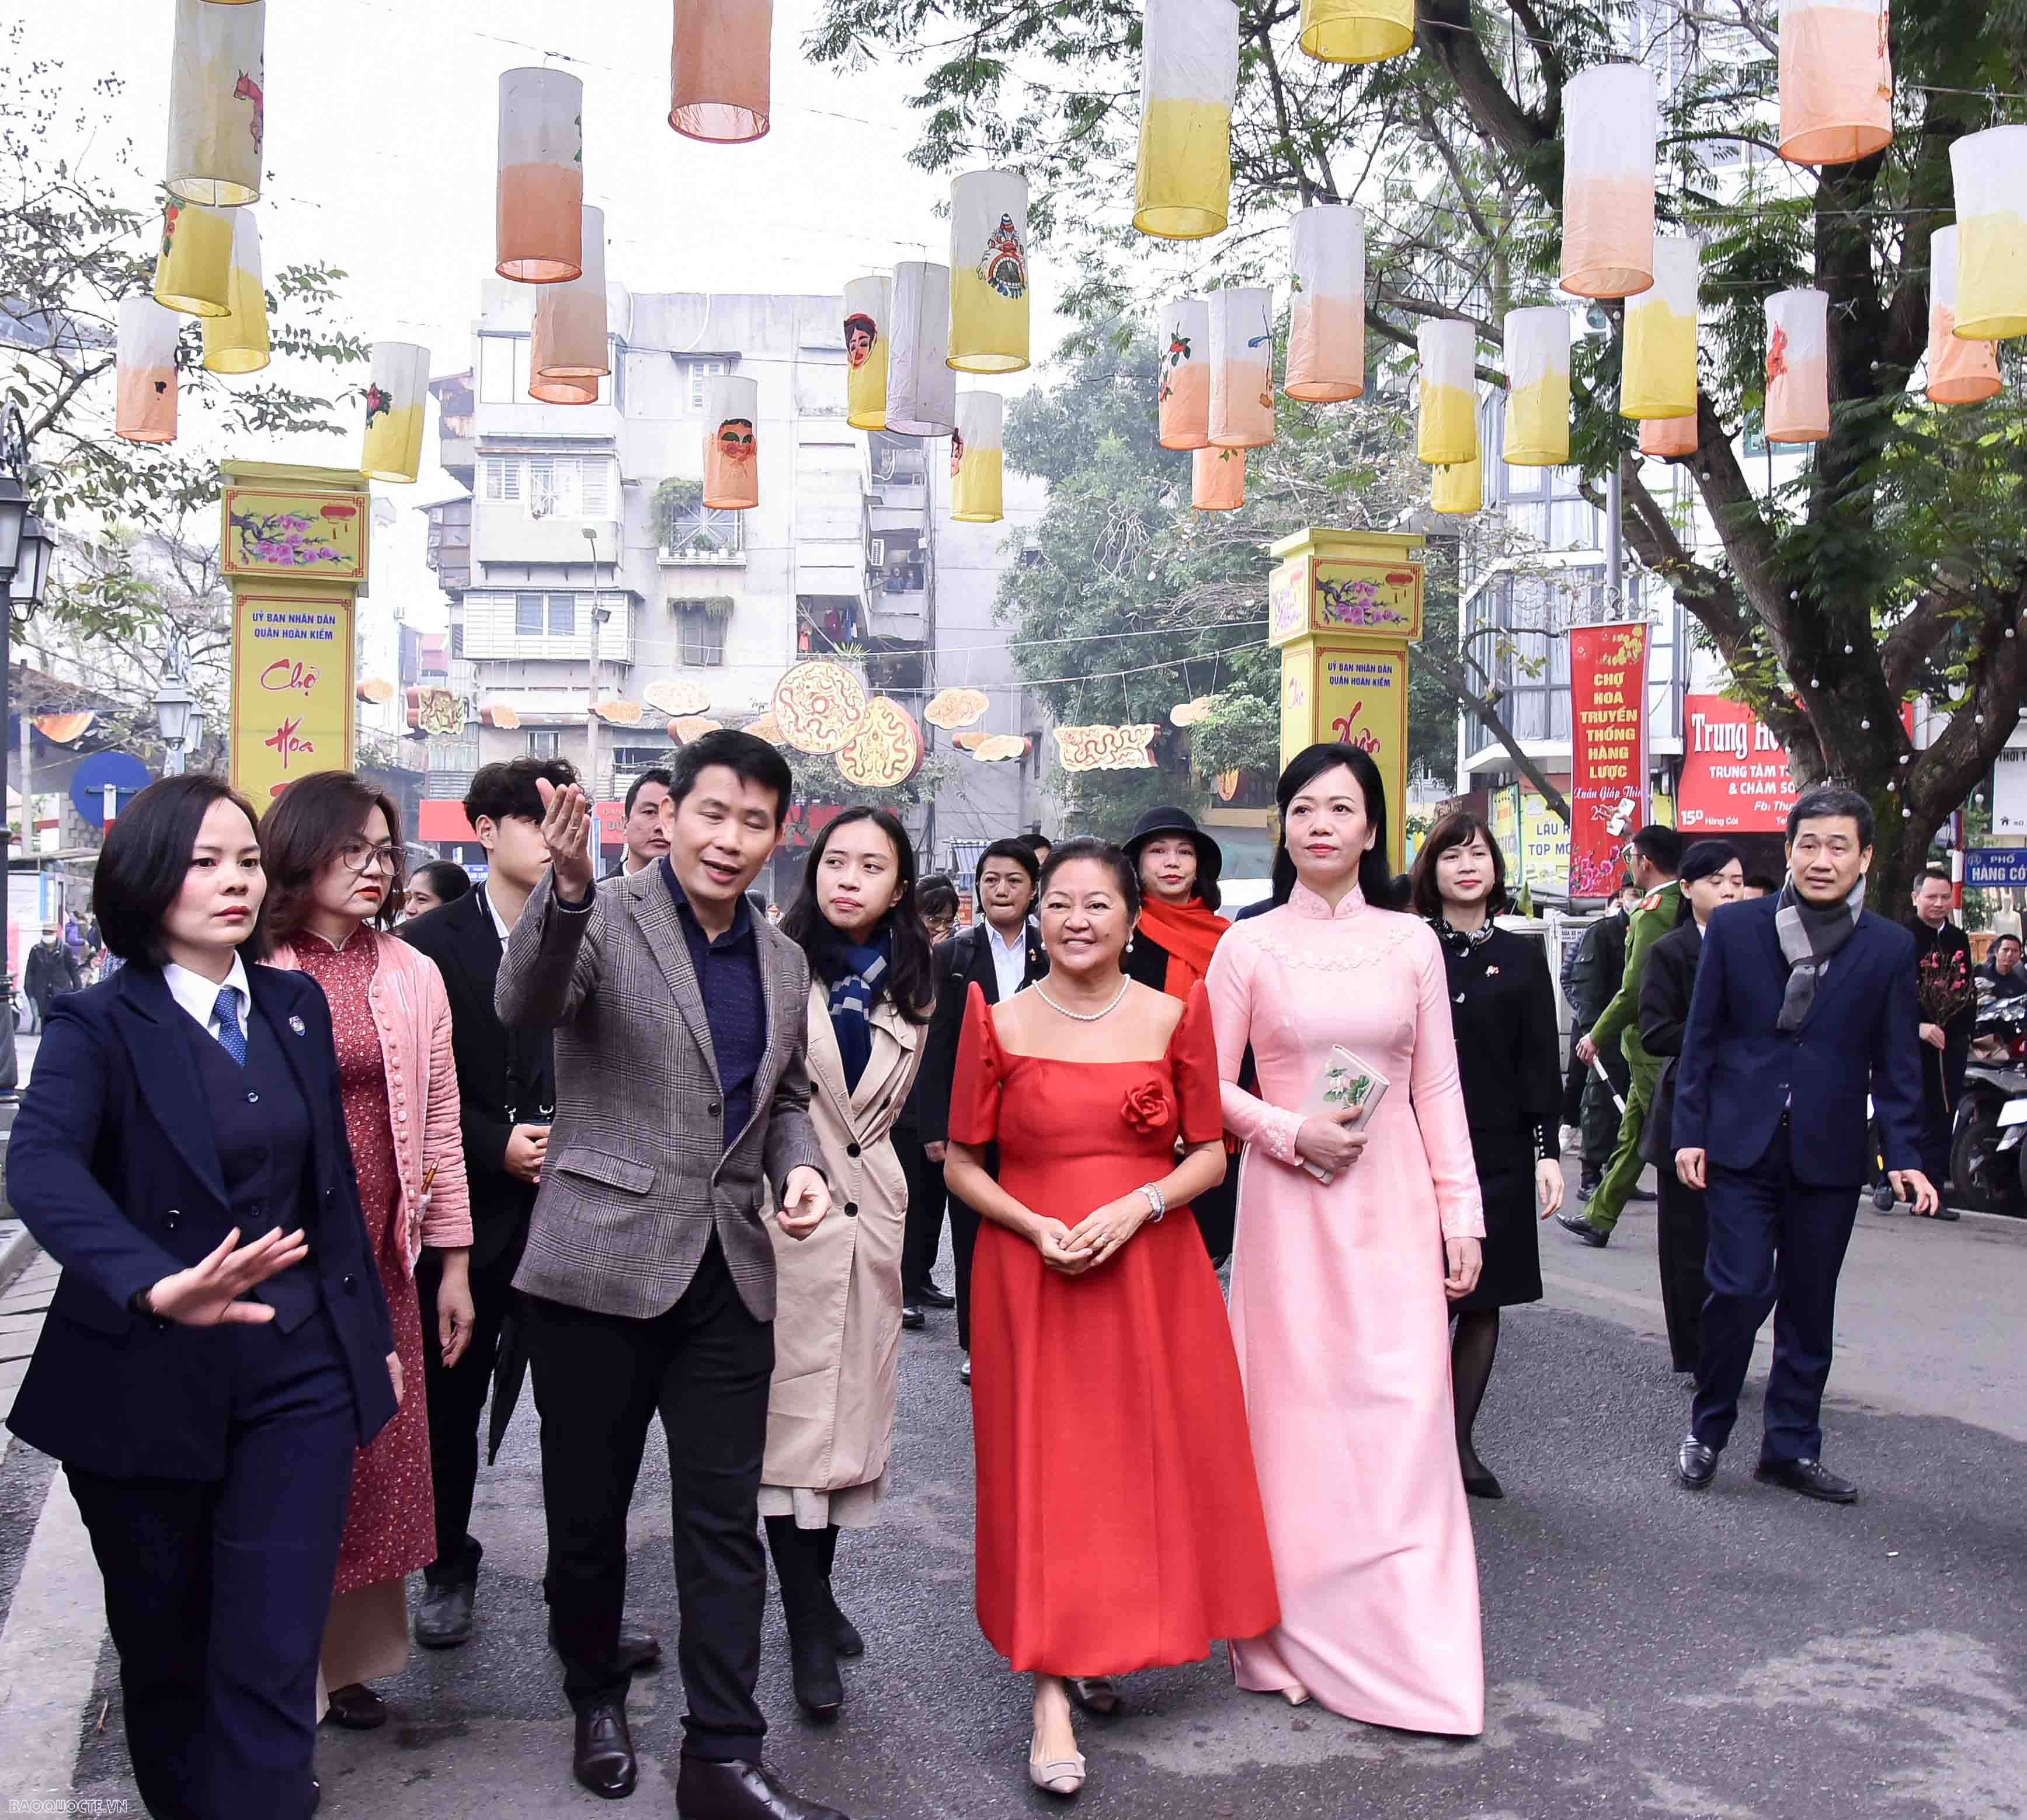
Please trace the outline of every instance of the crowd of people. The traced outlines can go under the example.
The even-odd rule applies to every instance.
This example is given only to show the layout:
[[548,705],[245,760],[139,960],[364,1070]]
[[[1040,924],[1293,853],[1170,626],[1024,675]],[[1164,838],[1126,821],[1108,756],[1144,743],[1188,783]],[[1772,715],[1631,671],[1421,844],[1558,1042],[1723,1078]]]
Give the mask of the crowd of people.
[[[1820,1458],[1835,1285],[1859,1190],[1881,1163],[1918,1213],[1935,1213],[1933,1109],[1962,1057],[1946,1008],[1969,958],[1924,884],[1918,936],[1863,909],[1872,811],[1849,791],[1811,790],[1789,818],[1787,879],[1758,895],[1731,846],[1640,829],[1620,903],[1589,929],[1567,974],[1577,1041],[1566,1072],[1546,945],[1512,917],[1505,855],[1484,821],[1449,814],[1395,879],[1379,772],[1352,745],[1313,746],[1283,772],[1271,894],[1228,921],[1217,844],[1181,808],[1150,810],[1124,844],[1023,836],[988,844],[969,883],[921,877],[907,832],[885,808],[847,808],[821,827],[778,917],[752,890],[778,846],[795,781],[773,745],[716,730],[629,792],[623,860],[599,877],[592,804],[566,761],[526,757],[477,772],[463,806],[487,866],[408,866],[397,805],[349,772],[293,782],[260,818],[221,781],[187,775],[142,792],[108,835],[94,903],[116,976],[54,1001],[10,1146],[10,1199],[63,1272],[11,1426],[63,1464],[102,1568],[135,1777],[149,1812],[208,1820],[312,1811],[316,1723],[375,1729],[409,1648],[463,1645],[481,1622],[474,1486],[532,1379],[548,1549],[543,1586],[580,1785],[619,1799],[638,1781],[627,1689],[662,1645],[626,1618],[628,1519],[651,1422],[666,1432],[684,1714],[677,1811],[689,1820],[842,1820],[769,1770],[756,1687],[771,1556],[800,1707],[828,1719],[866,1643],[836,1586],[888,1488],[903,1335],[952,1305],[975,1438],[977,1622],[1032,1697],[1028,1779],[1065,1799],[1085,1781],[1076,1715],[1119,1714],[1135,1670],[1202,1659],[1224,1639],[1239,1688],[1410,1732],[1475,1737],[1485,1722],[1478,1577],[1468,1500],[1507,1495],[1476,1439],[1505,1309],[1541,1298],[1541,1223],[1602,1246],[1647,1162],[1660,1175],[1661,1286],[1674,1362],[1695,1385],[1677,1477],[1707,1487],[1730,1437],[1755,1334],[1778,1305],[1758,1476],[1818,1500],[1856,1495]],[[2022,992],[2018,942],[1994,943],[1992,990]],[[1563,1126],[1581,1126],[1580,1213],[1567,1204]]]

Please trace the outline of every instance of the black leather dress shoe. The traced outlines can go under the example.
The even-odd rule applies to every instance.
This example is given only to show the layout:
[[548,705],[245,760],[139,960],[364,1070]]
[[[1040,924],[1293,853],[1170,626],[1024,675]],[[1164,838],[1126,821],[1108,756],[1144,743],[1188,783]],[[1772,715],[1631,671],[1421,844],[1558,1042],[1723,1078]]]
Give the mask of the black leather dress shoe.
[[866,1646],[862,1637],[851,1621],[837,1607],[833,1598],[832,1604],[832,1634],[836,1654],[842,1658],[857,1659],[865,1655]]
[[608,1800],[624,1799],[634,1792],[637,1780],[637,1765],[623,1703],[616,1700],[592,1703],[576,1714],[572,1774],[578,1782],[593,1794]]
[[1789,1461],[1760,1461],[1755,1469],[1755,1478],[1761,1482],[1776,1485],[1812,1499],[1841,1504],[1855,1502],[1859,1489],[1852,1482],[1826,1470],[1818,1460],[1804,1458]]
[[369,1685],[356,1683],[328,1690],[327,1717],[330,1722],[343,1729],[361,1731],[378,1729],[386,1722],[389,1711],[382,1699]]
[[712,1761],[685,1754],[681,1758],[675,1800],[678,1820],[850,1820],[840,1810],[803,1800],[786,1790],[760,1763],[744,1760]]
[[836,1718],[843,1702],[844,1688],[839,1670],[836,1637],[829,1625],[790,1634],[789,1642],[792,1683],[797,1702],[812,1718],[826,1722]]
[[1694,1490],[1708,1490],[1715,1475],[1718,1461],[1718,1451],[1692,1435],[1685,1438],[1678,1449],[1676,1467],[1678,1479],[1685,1487]]
[[1655,1202],[1657,1198],[1657,1194],[1656,1190],[1637,1184],[1629,1191],[1626,1198],[1629,1202]]
[[913,1303],[904,1303],[901,1311],[901,1325],[905,1330],[916,1331],[925,1328],[926,1317],[923,1308]]
[[942,1309],[954,1308],[955,1297],[942,1290],[932,1281],[925,1279],[914,1299],[925,1307]]
[[[615,1650],[615,1664],[621,1672],[631,1672],[659,1666],[663,1648],[658,1638],[648,1633],[628,1628],[622,1622]],[[555,1621],[552,1614],[548,1624],[548,1639],[551,1648],[561,1654]]]
[[474,1629],[475,1585],[469,1581],[441,1586],[426,1584],[414,1620],[414,1636],[418,1645],[428,1649],[444,1649],[460,1645],[470,1641]]
[[1581,1175],[1577,1195],[1580,1199],[1587,1200],[1594,1195],[1601,1184],[1602,1176],[1601,1172],[1586,1170]]
[[1557,1213],[1557,1224],[1581,1242],[1591,1248],[1603,1249],[1608,1244],[1610,1235],[1591,1223],[1585,1215],[1573,1211]]

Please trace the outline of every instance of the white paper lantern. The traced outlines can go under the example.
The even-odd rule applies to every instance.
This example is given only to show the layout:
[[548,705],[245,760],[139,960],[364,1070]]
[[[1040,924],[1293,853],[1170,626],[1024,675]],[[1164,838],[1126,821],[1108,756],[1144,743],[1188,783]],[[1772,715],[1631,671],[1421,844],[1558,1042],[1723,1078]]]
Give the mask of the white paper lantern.
[[1479,451],[1476,412],[1475,333],[1471,323],[1447,319],[1427,319],[1418,327],[1419,378],[1418,457],[1431,466],[1449,466],[1476,459]]
[[1335,402],[1359,397],[1364,389],[1365,223],[1363,210],[1346,204],[1325,204],[1302,209],[1290,220],[1293,285],[1283,388],[1291,397],[1316,402]]
[[143,293],[124,297],[120,306],[116,358],[116,436],[141,445],[174,442],[177,432],[177,379],[175,353],[183,317]]
[[736,374],[711,376],[707,384],[702,504],[708,509],[747,510],[758,505],[759,497],[758,457],[758,381]]
[[565,70],[524,67],[504,72],[500,78],[496,268],[500,276],[525,283],[552,283],[576,278],[582,274],[583,84]]
[[189,201],[229,207],[251,203],[260,195],[264,126],[264,3],[220,6],[208,0],[175,0],[166,183],[172,194]]
[[949,365],[962,371],[1004,374],[1029,365],[1030,281],[1028,263],[1028,194],[1026,179],[1014,171],[986,170],[962,174],[952,181],[951,214],[951,282]]
[[2007,125],[1960,137],[1950,145],[1958,232],[1956,334],[1966,339],[1994,340],[2027,334],[2027,125]]
[[896,434],[934,437],[950,435],[955,426],[955,373],[948,364],[950,271],[946,265],[925,261],[903,261],[897,264],[893,281],[892,323],[890,335],[885,428]]
[[1157,406],[1158,441],[1163,448],[1181,450],[1198,449],[1209,445],[1210,386],[1209,304],[1203,299],[1184,297],[1164,304],[1160,312]]
[[1817,166],[1851,163],[1877,152],[1891,142],[1892,82],[1886,0],[1781,0],[1778,49],[1781,156],[1794,162]]
[[1231,119],[1239,70],[1240,20],[1232,0],[1146,0],[1143,18],[1143,66],[1134,226],[1150,236],[1179,239],[1204,238],[1224,231],[1229,212]]
[[364,444],[360,468],[371,478],[392,483],[412,483],[419,475],[430,368],[430,350],[414,344],[380,342],[372,345]]
[[1656,235],[1653,243],[1654,283],[1649,290],[1627,301],[1625,309],[1619,411],[1625,418],[1642,420],[1693,415],[1697,394],[1697,333],[1700,278],[1700,243],[1693,236]]
[[2002,385],[1993,343],[1960,337],[1956,333],[1958,230],[1954,227],[1936,230],[1930,239],[1929,308],[1926,394],[1937,404],[1957,405],[1979,402],[1997,393]]
[[202,318],[205,369],[239,376],[263,369],[270,363],[271,348],[257,212],[251,205],[232,210],[233,240],[229,282],[229,308],[227,316]]
[[530,397],[544,402],[572,405],[596,403],[601,379],[611,374],[604,212],[598,206],[585,205],[582,211],[581,249],[582,270],[578,278],[542,286],[537,293],[531,346]]
[[1594,298],[1618,298],[1643,293],[1652,284],[1657,109],[1653,76],[1643,65],[1608,62],[1584,68],[1566,84],[1561,102],[1565,135],[1560,288],[1573,294]]
[[1210,337],[1209,443],[1219,448],[1243,449],[1264,445],[1274,441],[1276,421],[1271,368],[1273,335],[1272,294],[1265,287],[1234,286],[1212,291],[1209,301]]
[[846,352],[847,423],[861,430],[884,429],[889,362],[892,281],[885,276],[873,275],[848,281],[843,293],[844,335]]
[[996,522],[1003,518],[1002,464],[1003,398],[999,393],[976,389],[959,395],[957,403],[957,427],[952,440],[952,519],[966,522]]
[[1503,459],[1510,465],[1557,467],[1569,460],[1571,326],[1568,312],[1559,305],[1512,310],[1505,318],[1504,330],[1508,386]]
[[1765,437],[1770,443],[1811,443],[1826,439],[1830,427],[1827,371],[1827,293],[1816,288],[1801,288],[1774,292],[1766,301],[1768,337],[1766,368]]

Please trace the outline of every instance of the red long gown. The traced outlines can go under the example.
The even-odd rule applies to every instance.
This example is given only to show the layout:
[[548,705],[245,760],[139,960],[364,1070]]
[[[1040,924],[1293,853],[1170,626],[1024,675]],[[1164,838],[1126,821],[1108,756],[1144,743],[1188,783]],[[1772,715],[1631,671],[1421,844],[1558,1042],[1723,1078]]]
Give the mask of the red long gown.
[[[1144,1224],[1111,1261],[1074,1279],[1049,1270],[1031,1242],[988,1220],[977,1239],[970,1289],[977,1512],[977,1610],[983,1634],[1015,1670],[1090,1678],[1202,1659],[1215,1637],[1252,1638],[1279,1623],[1279,1610],[1234,1347],[1219,1286],[1191,1220],[1176,1207],[1163,1222]],[[1161,1060],[1077,1063],[1014,1054],[1001,1047],[980,989],[973,986],[967,1006],[951,1107],[950,1138],[973,1147],[998,1143],[999,1183],[1025,1206],[1076,1226],[1091,1209],[1171,1172],[1178,1134],[1191,1144],[1218,1139],[1223,1129],[1214,1039],[1203,988],[1195,988]]]

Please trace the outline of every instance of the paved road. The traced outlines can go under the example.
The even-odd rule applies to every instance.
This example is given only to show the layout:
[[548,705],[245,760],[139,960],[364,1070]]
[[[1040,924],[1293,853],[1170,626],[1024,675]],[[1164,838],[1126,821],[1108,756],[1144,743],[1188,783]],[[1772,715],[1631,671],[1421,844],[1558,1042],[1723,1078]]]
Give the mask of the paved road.
[[[1551,1301],[1512,1316],[1480,1438],[1512,1495],[1501,1506],[1475,1506],[1490,1693],[1486,1734],[1469,1744],[1388,1733],[1233,1690],[1224,1659],[1132,1678],[1130,1717],[1084,1726],[1091,1775],[1079,1808],[1099,1816],[1289,1818],[1421,1814],[1465,1820],[1663,1814],[1727,1820],[2021,1815],[2027,1807],[2027,1445],[2018,1394],[2017,1313],[2027,1296],[2027,1227],[1970,1221],[1951,1227],[1864,1215],[1844,1281],[1849,1370],[1829,1422],[1829,1458],[1866,1488],[1855,1508],[1816,1507],[1751,1482],[1756,1401],[1714,1491],[1700,1499],[1674,1489],[1667,1469],[1685,1402],[1658,1341],[1650,1213],[1636,1212],[1604,1254],[1545,1237]],[[982,1641],[970,1613],[970,1484],[966,1401],[946,1316],[905,1342],[896,1490],[878,1527],[840,1549],[840,1594],[869,1639],[839,1723],[820,1731],[793,1708],[778,1611],[770,1614],[761,1699],[775,1722],[769,1755],[792,1781],[866,1820],[980,1819],[1059,1811],[1025,1785],[1026,1694]],[[397,1718],[379,1734],[327,1733],[320,1750],[327,1815],[512,1820],[597,1808],[567,1778],[568,1722],[541,1630],[542,1533],[533,1422],[524,1415],[482,1489],[476,1527],[489,1545],[479,1638],[465,1651],[418,1658],[386,1691]],[[20,1571],[31,1512],[36,1551],[84,1577],[67,1606],[38,1595],[45,1630],[95,1615],[88,1567],[65,1550],[44,1463],[16,1448],[0,1464],[0,1599],[13,1600],[0,1663],[23,1659],[16,1622],[46,1570]],[[78,1797],[131,1797],[112,1656],[102,1643],[74,1642],[72,1732],[54,1740]],[[666,1475],[656,1441],[633,1515],[631,1611],[673,1638]],[[632,1705],[644,1769],[633,1811],[669,1814],[681,1689],[669,1670],[637,1682]],[[7,1726],[18,1689],[0,1686],[0,1766],[16,1761]]]

